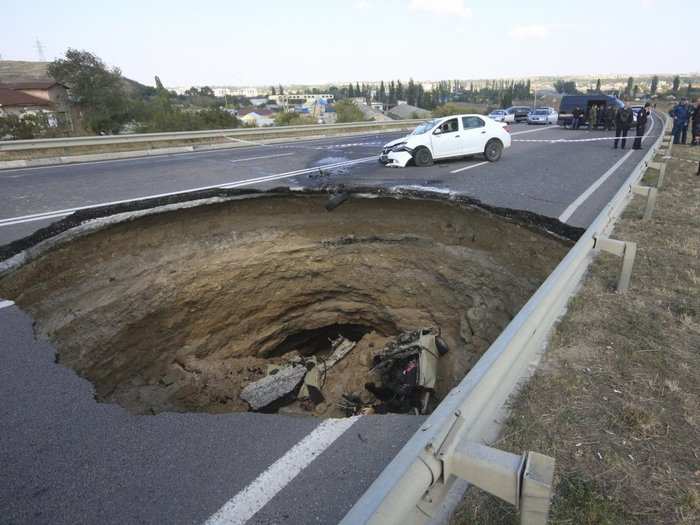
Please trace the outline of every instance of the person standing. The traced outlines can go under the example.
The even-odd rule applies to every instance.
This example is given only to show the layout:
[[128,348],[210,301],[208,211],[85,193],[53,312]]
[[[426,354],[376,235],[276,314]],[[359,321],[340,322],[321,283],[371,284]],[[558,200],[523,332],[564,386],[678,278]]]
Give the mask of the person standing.
[[692,140],[691,145],[696,146],[700,146],[700,99],[697,98],[695,107],[692,114],[692,128],[691,126],[692,134]]
[[614,106],[610,103],[604,110],[604,126],[606,131],[611,131],[614,125],[616,113]]
[[633,122],[633,115],[632,111],[626,103],[625,106],[618,111],[615,120],[616,129],[613,149],[617,149],[618,145],[618,141],[621,136],[621,149],[625,149],[626,143],[626,138],[629,130]]
[[573,110],[572,115],[572,129],[576,130],[577,129],[579,128],[582,111],[578,106]]
[[687,131],[690,112],[686,99],[682,98],[679,104],[673,107],[669,113],[673,120],[673,126],[672,130],[673,138],[673,144],[681,144],[685,145],[687,140]]
[[633,149],[637,150],[641,149],[642,142],[642,138],[644,134],[647,121],[649,117],[650,111],[650,103],[646,103],[644,107],[639,111],[637,115],[636,128],[636,137],[633,144]]
[[591,131],[595,130],[597,126],[598,114],[598,109],[597,105],[592,105],[589,112],[589,131]]

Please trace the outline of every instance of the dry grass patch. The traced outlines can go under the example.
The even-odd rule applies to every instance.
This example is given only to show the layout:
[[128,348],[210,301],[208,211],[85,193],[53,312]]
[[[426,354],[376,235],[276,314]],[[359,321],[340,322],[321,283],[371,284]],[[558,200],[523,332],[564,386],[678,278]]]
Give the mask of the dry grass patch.
[[[614,292],[621,260],[604,254],[596,259],[579,295],[571,301],[569,311],[552,337],[548,351],[537,374],[512,402],[512,411],[497,446],[518,453],[530,449],[556,457],[555,491],[550,524],[681,524],[700,523],[700,258],[700,177],[696,177],[697,165],[679,159],[700,159],[700,148],[676,146],[668,166],[664,188],[660,192],[655,215],[648,224],[640,220],[645,200],[636,197],[619,222],[613,237],[638,242],[638,251],[630,290],[625,296]],[[475,490],[465,499],[453,521],[454,525],[519,523],[513,508]],[[649,169],[645,183],[659,175]]]

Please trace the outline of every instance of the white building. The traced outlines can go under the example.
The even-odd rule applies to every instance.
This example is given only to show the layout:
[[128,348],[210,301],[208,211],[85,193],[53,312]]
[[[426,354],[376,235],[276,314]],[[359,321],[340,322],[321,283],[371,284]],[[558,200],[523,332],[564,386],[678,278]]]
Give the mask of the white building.
[[282,95],[271,95],[269,98],[284,108],[291,106],[311,106],[322,100],[331,103],[334,101],[334,95],[330,94],[284,94]]

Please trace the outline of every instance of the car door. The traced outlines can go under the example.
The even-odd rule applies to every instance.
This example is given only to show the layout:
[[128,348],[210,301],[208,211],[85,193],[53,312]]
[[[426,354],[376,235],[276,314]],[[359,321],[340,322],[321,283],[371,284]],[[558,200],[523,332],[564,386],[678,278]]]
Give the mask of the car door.
[[488,138],[487,128],[485,120],[478,116],[463,116],[461,120],[463,130],[461,135],[462,149],[462,154],[466,155],[483,152]]
[[452,118],[443,122],[434,130],[432,136],[433,158],[442,158],[460,155],[462,147],[461,134],[459,126],[459,122],[457,118]]

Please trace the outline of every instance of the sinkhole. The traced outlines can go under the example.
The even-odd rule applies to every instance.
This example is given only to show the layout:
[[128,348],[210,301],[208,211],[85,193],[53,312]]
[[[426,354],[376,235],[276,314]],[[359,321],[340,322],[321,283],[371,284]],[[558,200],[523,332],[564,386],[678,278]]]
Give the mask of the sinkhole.
[[[216,203],[153,214],[112,225],[59,245],[0,278],[0,297],[14,300],[34,317],[37,336],[50,339],[57,349],[57,362],[72,369],[93,383],[98,401],[116,403],[135,413],[150,414],[166,411],[234,412],[251,410],[332,417],[348,415],[348,399],[368,408],[377,400],[368,387],[369,380],[380,390],[375,368],[380,355],[411,331],[430,330],[450,349],[438,358],[425,408],[428,412],[469,370],[565,254],[570,243],[536,228],[466,204],[439,198],[352,197],[334,211],[326,211],[327,195],[282,193]],[[252,384],[278,384],[284,379],[294,385],[266,405],[253,407],[243,393]],[[301,376],[315,367],[321,368],[315,395],[301,398],[306,379]],[[334,363],[338,344],[353,348]],[[410,356],[400,363],[399,376],[411,370]]]

